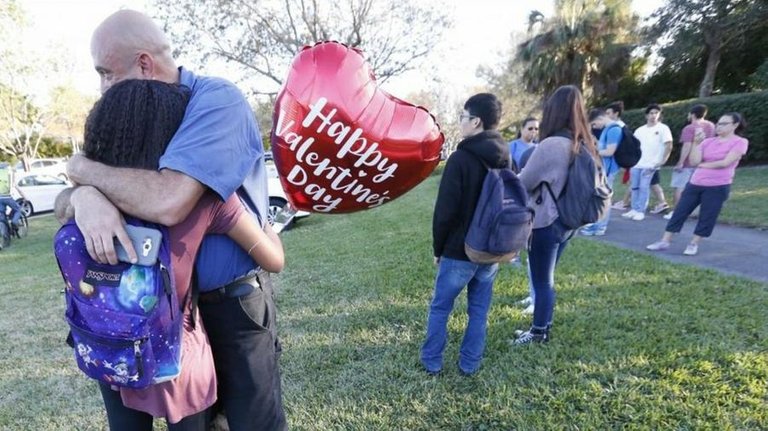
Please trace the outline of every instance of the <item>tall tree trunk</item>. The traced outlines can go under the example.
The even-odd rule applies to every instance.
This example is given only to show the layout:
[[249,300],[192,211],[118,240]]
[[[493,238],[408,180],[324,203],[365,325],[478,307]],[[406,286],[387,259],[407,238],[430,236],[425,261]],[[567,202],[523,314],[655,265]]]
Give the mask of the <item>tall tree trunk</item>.
[[705,43],[708,49],[708,54],[706,67],[704,76],[700,85],[699,92],[699,97],[702,98],[711,96],[713,89],[717,69],[721,60],[722,38],[722,33],[718,30],[717,30],[710,34],[705,31]]

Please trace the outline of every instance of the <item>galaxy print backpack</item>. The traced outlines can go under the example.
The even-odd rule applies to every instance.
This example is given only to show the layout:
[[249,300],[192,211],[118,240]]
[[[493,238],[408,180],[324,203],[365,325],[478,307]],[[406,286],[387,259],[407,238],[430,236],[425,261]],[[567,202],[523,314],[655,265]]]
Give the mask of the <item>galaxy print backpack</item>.
[[[170,261],[170,249],[166,228],[136,220],[128,220],[129,225],[155,229],[157,236],[148,235],[143,238],[130,234],[141,264],[120,263],[116,265],[103,265],[92,260],[88,254],[82,233],[73,220],[61,227],[54,238],[54,253],[65,281],[66,319],[70,328],[69,342],[74,349],[77,366],[88,376],[110,385],[129,388],[143,388],[153,384],[172,379],[179,374],[181,362],[181,336],[183,316],[172,277]],[[152,231],[139,228],[132,231]]]

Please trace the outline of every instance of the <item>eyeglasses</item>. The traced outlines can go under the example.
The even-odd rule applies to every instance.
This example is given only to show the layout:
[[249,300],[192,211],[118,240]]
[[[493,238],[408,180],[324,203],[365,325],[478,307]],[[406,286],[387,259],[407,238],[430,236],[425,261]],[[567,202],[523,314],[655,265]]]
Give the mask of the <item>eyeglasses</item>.
[[464,119],[468,119],[478,118],[478,117],[468,114],[460,114],[459,117],[459,122],[460,122]]
[[719,122],[715,125],[719,126],[723,126],[735,124],[732,122]]

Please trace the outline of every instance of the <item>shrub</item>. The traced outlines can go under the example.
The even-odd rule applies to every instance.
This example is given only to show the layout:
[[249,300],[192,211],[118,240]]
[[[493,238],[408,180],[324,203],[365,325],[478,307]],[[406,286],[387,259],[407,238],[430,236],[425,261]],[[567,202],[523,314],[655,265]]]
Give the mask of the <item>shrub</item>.
[[[708,106],[707,119],[715,123],[723,113],[735,111],[741,113],[746,119],[748,126],[743,135],[749,140],[749,149],[741,164],[749,164],[768,163],[768,90],[759,92],[744,93],[692,99],[663,104],[662,121],[670,127],[674,137],[674,148],[667,164],[674,164],[678,159],[680,147],[678,144],[680,133],[687,122],[687,115],[691,107],[696,104],[702,103]],[[644,108],[625,111],[622,118],[633,130],[645,123]]]

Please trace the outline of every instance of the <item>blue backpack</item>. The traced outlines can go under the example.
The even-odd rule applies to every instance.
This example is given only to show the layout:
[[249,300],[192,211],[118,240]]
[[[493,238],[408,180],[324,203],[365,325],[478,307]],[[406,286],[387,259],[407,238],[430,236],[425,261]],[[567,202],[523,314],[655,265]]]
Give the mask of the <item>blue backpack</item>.
[[83,236],[76,224],[71,221],[60,228],[54,239],[54,253],[65,281],[66,319],[70,328],[69,342],[74,348],[77,365],[87,376],[110,385],[129,388],[141,388],[175,378],[180,373],[183,313],[178,300],[171,270],[170,247],[166,227],[129,219],[130,224],[158,229],[163,233],[161,243],[152,245],[160,248],[156,262],[152,266],[124,263],[105,265],[97,263],[88,255]]
[[490,168],[483,162],[488,171],[484,180],[481,192],[465,240],[465,252],[472,262],[485,264],[508,261],[515,257],[522,250],[528,247],[533,224],[534,211],[528,204],[527,192],[517,176],[510,168]]
[[547,189],[558,210],[558,217],[556,221],[564,239],[572,237],[576,230],[590,223],[594,223],[603,218],[610,209],[611,200],[613,193],[607,181],[603,171],[602,163],[595,161],[584,143],[581,143],[578,154],[576,154],[569,164],[567,180],[559,196],[555,196],[548,182],[542,183]]

